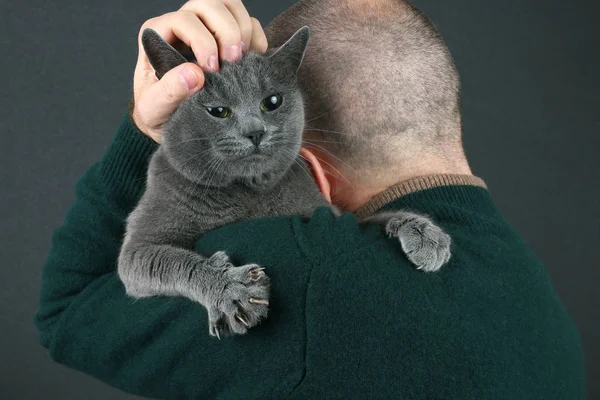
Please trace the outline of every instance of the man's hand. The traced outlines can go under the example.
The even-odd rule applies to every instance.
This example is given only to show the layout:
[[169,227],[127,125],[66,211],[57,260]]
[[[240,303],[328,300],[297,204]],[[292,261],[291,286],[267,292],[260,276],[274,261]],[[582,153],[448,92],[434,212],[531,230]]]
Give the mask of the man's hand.
[[[243,51],[250,50],[263,53],[267,50],[267,39],[258,20],[250,17],[241,0],[190,0],[177,11],[148,20],[142,25],[138,38],[139,55],[134,75],[134,101],[130,113],[134,122],[140,130],[155,141],[160,143],[162,134],[162,125],[166,122],[182,101],[202,88],[204,84],[204,71],[219,71],[219,60],[236,61],[240,59]],[[192,50],[197,60],[198,65],[191,63],[182,64],[165,74],[162,79],[158,81],[141,44],[142,31],[147,28],[151,28],[158,32],[167,42],[177,48],[182,42]]]

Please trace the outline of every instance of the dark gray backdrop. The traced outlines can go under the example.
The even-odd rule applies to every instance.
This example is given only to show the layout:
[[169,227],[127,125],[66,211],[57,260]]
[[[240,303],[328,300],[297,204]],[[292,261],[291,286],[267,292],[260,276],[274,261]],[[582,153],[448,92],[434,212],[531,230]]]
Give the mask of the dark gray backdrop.
[[[598,7],[590,1],[511,0],[497,1],[465,0],[416,0],[416,4],[432,18],[448,42],[462,75],[466,149],[475,173],[486,180],[498,205],[549,269],[556,288],[580,329],[585,349],[589,399],[600,399],[599,299],[596,295],[599,272],[599,196],[600,104]],[[37,342],[38,338],[32,320],[37,307],[41,268],[49,249],[52,230],[59,225],[74,197],[73,185],[86,168],[101,157],[126,109],[137,51],[135,38],[143,20],[178,8],[183,2],[166,0],[102,1],[77,0],[12,2],[2,0],[0,8],[0,212],[2,224],[0,231],[0,395],[3,399],[129,399],[133,398],[84,375],[53,363]],[[290,4],[292,0],[246,0],[248,10],[265,24]]]

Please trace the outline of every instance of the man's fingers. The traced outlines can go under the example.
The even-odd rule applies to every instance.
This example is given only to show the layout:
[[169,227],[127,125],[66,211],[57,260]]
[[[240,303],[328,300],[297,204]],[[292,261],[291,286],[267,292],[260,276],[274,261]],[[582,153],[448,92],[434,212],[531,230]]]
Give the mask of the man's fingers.
[[136,113],[140,116],[151,116],[152,121],[143,120],[142,123],[148,126],[158,126],[166,122],[182,101],[202,88],[204,84],[204,75],[199,67],[192,63],[185,63],[175,68],[168,72],[158,81],[148,86],[139,96],[136,100]]
[[235,19],[239,27],[241,38],[242,47],[242,51],[247,51],[249,47],[252,40],[253,24],[251,18],[241,0],[223,0],[224,4],[231,13]]
[[186,3],[180,10],[192,11],[204,24],[216,39],[218,45],[220,58],[229,61],[236,61],[240,59],[242,54],[241,45],[241,35],[240,28],[232,14],[226,6],[221,1],[215,0],[194,0]]
[[266,36],[262,27],[260,23],[257,19],[252,17],[251,19],[252,27],[252,36],[249,47],[250,47],[250,50],[257,52],[262,53],[266,52],[268,48],[268,44]]
[[218,48],[215,39],[211,33],[203,23],[198,18],[192,11],[183,11],[179,13],[181,16],[179,23],[173,24],[173,31],[177,37],[184,42],[187,46],[191,48],[198,63],[204,69],[208,69],[212,71],[218,71],[219,67],[218,60]]
[[[266,36],[258,20],[250,17],[241,0],[190,0],[178,10],[146,21],[141,28],[138,37],[139,54],[134,77],[134,94],[135,106],[131,113],[135,123],[148,135],[158,142],[161,138],[161,125],[166,122],[182,101],[202,88],[204,84],[204,71],[219,71],[219,59],[233,62],[241,59],[243,51],[265,52],[268,46]],[[143,31],[148,28],[155,30],[163,39],[181,52],[186,54],[191,48],[198,64],[187,63],[179,66],[166,73],[162,79],[158,80],[145,52],[141,40]]]
[[218,70],[218,51],[217,44],[213,35],[199,18],[192,11],[179,11],[166,14],[160,17],[148,20],[142,27],[140,31],[139,40],[140,52],[138,62],[144,61],[148,66],[149,64],[141,44],[141,35],[146,28],[152,28],[167,42],[174,46],[179,41],[183,42],[193,51],[198,63],[203,69]]

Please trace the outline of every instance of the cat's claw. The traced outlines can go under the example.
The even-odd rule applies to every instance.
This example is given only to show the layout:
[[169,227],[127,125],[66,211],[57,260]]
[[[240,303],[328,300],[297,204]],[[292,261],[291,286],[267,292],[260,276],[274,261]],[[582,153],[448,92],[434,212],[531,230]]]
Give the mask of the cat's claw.
[[223,269],[216,281],[210,307],[208,307],[209,321],[209,334],[219,337],[235,334],[245,334],[247,330],[257,325],[268,313],[270,289],[269,279],[263,268],[255,264],[237,267],[230,265]]
[[253,280],[257,280],[260,279],[261,275],[264,275],[264,272],[265,268],[255,268],[249,271],[249,272],[252,277]]
[[249,302],[253,304],[258,304],[269,305],[269,301],[268,300],[260,299],[251,298],[250,297]]
[[236,318],[241,322],[248,328],[250,328],[250,323],[242,316],[238,314],[237,316],[236,314]]

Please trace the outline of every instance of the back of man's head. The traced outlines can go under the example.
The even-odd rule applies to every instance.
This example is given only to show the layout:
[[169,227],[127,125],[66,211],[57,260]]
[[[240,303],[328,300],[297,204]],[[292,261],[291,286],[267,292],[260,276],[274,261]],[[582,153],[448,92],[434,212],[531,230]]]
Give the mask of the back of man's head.
[[347,177],[360,186],[374,182],[389,184],[396,183],[399,169],[407,169],[418,163],[429,162],[444,164],[465,163],[461,140],[461,119],[459,101],[459,76],[447,47],[430,21],[412,5],[403,0],[301,0],[273,21],[266,29],[270,47],[279,46],[301,26],[308,25],[311,30],[311,40],[298,78],[303,92],[306,106],[308,147],[333,154],[329,161]]

